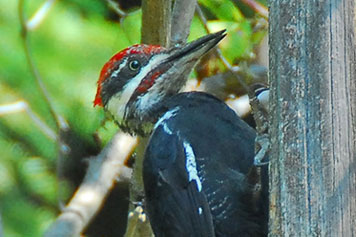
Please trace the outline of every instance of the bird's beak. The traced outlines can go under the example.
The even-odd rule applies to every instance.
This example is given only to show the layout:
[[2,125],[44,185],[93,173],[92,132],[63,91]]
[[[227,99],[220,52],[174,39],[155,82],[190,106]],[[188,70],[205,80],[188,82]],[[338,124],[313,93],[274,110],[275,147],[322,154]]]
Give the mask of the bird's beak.
[[180,47],[178,47],[170,49],[171,52],[169,52],[171,56],[169,56],[166,60],[166,62],[173,62],[173,64],[182,64],[178,62],[182,62],[185,64],[189,64],[193,63],[194,64],[207,52],[221,41],[226,35],[226,30],[223,30],[218,32],[204,36],[196,40],[186,44]]

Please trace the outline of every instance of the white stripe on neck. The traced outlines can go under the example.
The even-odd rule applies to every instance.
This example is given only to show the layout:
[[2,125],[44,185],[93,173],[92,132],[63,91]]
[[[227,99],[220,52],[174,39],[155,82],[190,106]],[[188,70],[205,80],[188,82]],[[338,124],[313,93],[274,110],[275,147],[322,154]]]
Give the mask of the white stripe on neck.
[[125,114],[125,110],[126,106],[136,89],[149,72],[153,70],[163,59],[167,57],[167,55],[163,54],[158,54],[160,55],[153,56],[148,64],[142,68],[141,69],[141,70],[135,77],[130,80],[126,84],[123,88],[122,91],[112,96],[107,105],[107,109],[114,117],[119,123],[123,120]]

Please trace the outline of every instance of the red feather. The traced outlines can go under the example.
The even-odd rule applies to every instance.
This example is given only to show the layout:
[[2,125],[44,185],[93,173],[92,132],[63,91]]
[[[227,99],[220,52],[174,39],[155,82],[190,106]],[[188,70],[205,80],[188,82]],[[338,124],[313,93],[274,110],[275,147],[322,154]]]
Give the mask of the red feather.
[[155,45],[136,44],[123,50],[111,57],[111,58],[103,67],[101,71],[99,79],[97,82],[97,91],[94,102],[94,107],[98,105],[99,106],[103,106],[102,100],[101,96],[102,84],[110,75],[114,66],[115,66],[115,63],[123,59],[126,55],[139,54],[143,54],[148,55],[158,53],[164,49],[163,47],[156,45]]
[[144,79],[140,84],[137,89],[137,92],[140,94],[144,93],[153,85],[156,78],[160,75],[161,75],[161,72],[159,71],[154,72],[151,76],[150,76]]

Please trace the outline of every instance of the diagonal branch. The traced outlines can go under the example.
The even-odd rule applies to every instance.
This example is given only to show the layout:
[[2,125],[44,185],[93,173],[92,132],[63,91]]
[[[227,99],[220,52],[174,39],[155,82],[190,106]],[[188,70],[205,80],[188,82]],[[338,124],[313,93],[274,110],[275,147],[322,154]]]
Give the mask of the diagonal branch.
[[41,5],[41,6],[27,22],[26,25],[26,29],[29,31],[36,29],[43,21],[48,14],[50,10],[54,4],[56,0],[48,0]]
[[119,3],[114,1],[115,0],[106,0],[109,7],[110,8],[119,16],[122,18],[123,18],[129,15],[129,13],[127,13],[123,10],[120,8]]
[[[268,19],[268,9],[264,6],[258,2],[254,0],[240,0],[247,5],[261,16],[265,18],[266,19]],[[235,1],[236,3],[236,0]]]
[[67,146],[65,145],[65,141],[62,141],[61,132],[67,131],[69,130],[69,126],[65,119],[57,113],[49,93],[36,66],[32,56],[29,42],[28,33],[28,28],[26,22],[24,11],[24,0],[19,0],[18,7],[18,15],[20,20],[21,30],[21,37],[23,42],[26,59],[29,66],[31,72],[39,89],[41,95],[46,103],[53,118],[56,123],[57,129],[57,133],[60,135],[56,135],[56,139],[58,150],[59,150],[57,162],[57,171],[59,174],[59,165],[63,159],[64,154],[66,154],[67,150]]
[[21,100],[16,102],[7,104],[0,105],[0,116],[6,114],[16,113],[21,112],[26,112],[38,128],[48,137],[52,140],[55,141],[57,140],[57,136],[56,132],[51,129],[38,115],[34,112],[26,101]]
[[117,180],[120,181],[128,181],[131,175],[131,169],[124,165],[126,160],[132,153],[137,143],[137,139],[129,135],[119,132],[113,138],[102,151],[99,155],[90,158],[87,172],[81,185],[63,211],[56,220],[45,233],[45,237],[68,236],[79,236],[101,207],[107,195]]
[[138,10],[127,12],[126,12],[123,10],[121,8],[118,2],[116,2],[113,0],[106,0],[109,8],[113,10],[120,18],[120,23],[127,17],[131,15],[136,13],[136,12],[140,10]]

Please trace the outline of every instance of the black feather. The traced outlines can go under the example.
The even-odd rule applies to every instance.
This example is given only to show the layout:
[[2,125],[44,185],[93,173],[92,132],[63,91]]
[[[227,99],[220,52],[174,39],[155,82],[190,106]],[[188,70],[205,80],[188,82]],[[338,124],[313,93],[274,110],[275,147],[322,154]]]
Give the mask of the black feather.
[[[147,210],[152,226],[156,236],[265,236],[266,234],[268,193],[264,191],[268,185],[267,175],[263,176],[262,183],[264,190],[259,200],[254,201],[254,191],[248,183],[247,175],[253,165],[255,132],[244,122],[224,103],[214,97],[204,93],[191,92],[189,93],[181,93],[165,100],[161,108],[160,114],[175,110],[176,112],[158,124],[151,137],[145,155],[143,175],[146,196]],[[202,186],[202,191],[198,190],[195,180],[189,181],[186,165],[186,153],[184,149],[184,142],[192,147],[197,165],[197,170]],[[199,215],[198,208],[204,208],[203,215]]]

